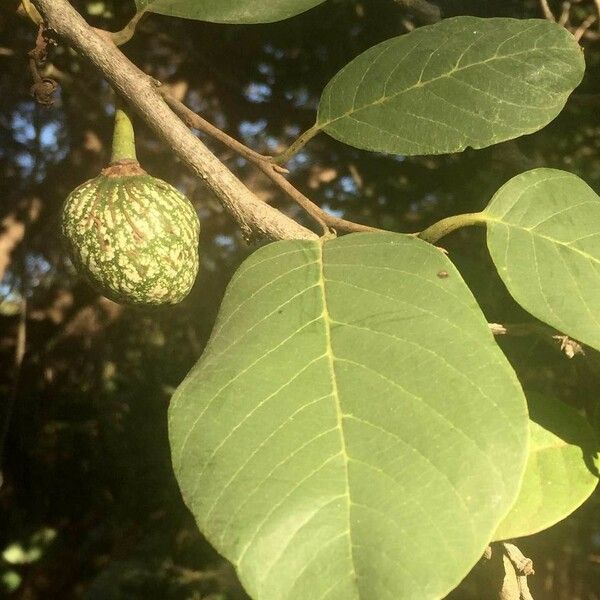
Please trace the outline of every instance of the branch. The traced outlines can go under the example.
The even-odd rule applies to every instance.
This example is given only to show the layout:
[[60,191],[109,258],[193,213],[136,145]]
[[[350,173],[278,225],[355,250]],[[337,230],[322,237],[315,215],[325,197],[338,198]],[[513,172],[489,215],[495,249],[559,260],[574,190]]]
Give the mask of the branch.
[[22,12],[26,16],[34,23],[37,25],[42,25],[42,19],[40,15],[36,9],[32,5],[30,0],[22,0],[17,10]]
[[490,593],[484,597],[494,597],[500,600],[534,600],[527,585],[527,576],[535,574],[532,560],[525,557],[515,545],[505,542],[494,542],[485,549],[482,559],[487,566],[489,583],[487,584]]
[[382,231],[382,230],[342,219],[328,214],[293,186],[283,175],[287,170],[271,161],[270,157],[259,154],[225,133],[170,95],[165,89],[161,88],[160,91],[165,101],[176,114],[190,127],[208,134],[217,139],[230,148],[237,152],[260,169],[266,176],[323,227],[326,232],[331,228],[340,231],[350,232],[371,231]]
[[558,24],[568,29],[570,28],[568,26],[570,18],[571,2],[569,1],[565,1],[562,6],[561,17],[557,20]]
[[548,4],[547,0],[539,0],[541,8],[544,14],[545,18],[551,21],[556,22],[556,20]]
[[509,560],[514,570],[517,580],[519,591],[520,600],[534,600],[528,587],[527,576],[535,574],[532,560],[525,557],[517,546],[503,541],[502,546],[505,555]]
[[426,0],[393,0],[398,4],[413,12],[422,22],[430,24],[435,23],[441,20],[441,12],[439,7]]
[[168,107],[150,77],[143,73],[124,56],[110,39],[110,34],[104,34],[88,25],[66,0],[31,0],[51,29],[90,60],[109,82],[153,130],[193,172],[204,181],[239,225],[245,238],[290,239],[315,239],[316,235],[262,201],[225,167]]
[[577,41],[580,41],[583,37],[595,40],[599,39],[598,33],[588,31],[594,23],[598,20],[600,29],[600,0],[593,0],[598,13],[598,17],[592,14],[588,15],[584,21],[580,25],[576,27],[570,24],[570,18],[571,14],[572,2],[568,0],[563,2],[561,16],[557,19],[552,12],[550,8],[547,0],[539,0],[540,6],[545,18],[551,21],[556,22],[571,32]]
[[595,14],[590,14],[578,27],[573,34],[576,40],[579,41],[584,35],[589,28],[596,22],[597,18]]

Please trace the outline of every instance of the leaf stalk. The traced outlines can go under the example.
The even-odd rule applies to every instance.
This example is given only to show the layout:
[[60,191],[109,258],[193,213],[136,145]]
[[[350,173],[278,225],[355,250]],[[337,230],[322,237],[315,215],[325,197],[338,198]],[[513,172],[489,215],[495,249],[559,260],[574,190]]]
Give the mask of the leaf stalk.
[[132,121],[123,104],[118,99],[115,108],[115,123],[112,143],[111,164],[123,161],[137,161],[135,145],[135,136]]
[[272,158],[272,162],[276,164],[282,164],[288,161],[296,154],[314,137],[321,131],[320,126],[316,123],[303,133],[293,142],[291,146],[279,155]]
[[416,235],[418,237],[427,242],[434,244],[439,240],[450,233],[460,228],[465,227],[484,224],[487,220],[487,216],[483,212],[469,213],[457,215],[445,218],[432,225]]

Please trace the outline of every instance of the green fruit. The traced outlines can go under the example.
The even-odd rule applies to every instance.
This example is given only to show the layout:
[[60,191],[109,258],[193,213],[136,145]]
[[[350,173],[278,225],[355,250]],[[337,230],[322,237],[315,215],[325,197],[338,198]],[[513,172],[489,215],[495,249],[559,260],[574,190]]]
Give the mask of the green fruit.
[[62,230],[70,257],[77,270],[101,293],[114,301],[126,304],[145,305],[176,304],[189,293],[198,272],[198,241],[200,225],[197,214],[188,199],[172,186],[147,174],[135,160],[124,160],[108,167],[97,177],[82,184],[71,193],[64,204],[62,215]]

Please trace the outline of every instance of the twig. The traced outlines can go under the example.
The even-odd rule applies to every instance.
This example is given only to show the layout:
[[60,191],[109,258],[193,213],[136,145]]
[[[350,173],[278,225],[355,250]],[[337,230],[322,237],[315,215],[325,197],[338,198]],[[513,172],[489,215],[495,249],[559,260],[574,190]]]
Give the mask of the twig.
[[[170,107],[184,122],[188,127],[200,130],[221,142],[250,161],[259,161],[270,162],[270,157],[261,154],[251,149],[212,124],[201,116],[193,111],[169,94],[168,90],[159,82],[154,81],[165,101]],[[275,166],[275,170],[284,173],[289,171],[283,167]]]
[[111,38],[114,44],[118,46],[122,45],[131,40],[131,39],[135,33],[136,28],[140,21],[147,13],[147,6],[146,8],[139,10],[121,30],[111,33]]
[[496,542],[487,547],[482,557],[483,560],[492,562],[497,560],[498,554],[494,553],[494,549],[501,549],[501,557],[502,569],[499,573],[494,570],[494,577],[498,577],[503,571],[503,578],[501,582],[492,582],[492,594],[497,596],[499,600],[533,600],[533,598],[527,584],[527,576],[532,575],[535,573],[531,559],[526,558],[519,549],[515,545],[505,542]]
[[505,556],[507,556],[511,563],[516,573],[520,596],[520,600],[534,600],[528,587],[527,576],[535,574],[532,560],[525,557],[518,547],[512,544],[503,541],[502,545]]
[[571,2],[569,1],[565,1],[562,5],[562,10],[561,15],[558,21],[558,24],[566,28],[570,18]]
[[150,78],[130,62],[113,43],[109,34],[103,34],[88,25],[67,0],[31,0],[43,17],[45,21],[57,34],[89,59],[115,89],[187,166],[203,179],[229,213],[233,216],[247,239],[259,238],[274,239],[315,239],[317,235],[262,201],[254,194],[221,163],[172,111],[163,99]]
[[578,42],[590,27],[592,26],[597,19],[597,15],[591,14],[580,24],[573,34],[573,35]]
[[511,561],[516,570],[517,574],[527,576],[536,574],[535,573],[532,560],[524,556],[518,547],[513,544],[504,541],[502,544],[504,552]]
[[257,167],[276,185],[283,191],[296,203],[300,206],[327,231],[331,229],[348,232],[373,231],[382,231],[375,228],[345,220],[331,215],[327,213],[315,204],[292,185],[283,175],[287,170],[271,161],[270,157],[262,155],[247,147],[213,125],[205,119],[190,109],[181,102],[169,95],[167,91],[161,88],[160,92],[168,105],[188,126],[212,136],[243,156]]
[[568,0],[562,3],[562,8],[560,17],[557,20],[550,8],[547,0],[539,0],[540,5],[546,19],[553,21],[566,28],[571,32],[577,41],[580,41],[585,35],[586,39],[590,36],[594,39],[598,39],[598,34],[594,32],[589,32],[590,27],[598,20],[600,29],[600,0],[593,0],[598,14],[597,16],[592,14],[587,17],[579,26],[575,28],[569,23],[572,5],[572,2]]
[[441,12],[439,7],[425,0],[393,0],[398,4],[413,12],[421,22],[430,24],[435,23],[441,20]]
[[285,150],[280,154],[272,158],[272,161],[276,164],[281,164],[286,162],[292,158],[297,153],[314,137],[322,130],[315,124],[305,131]]
[[20,7],[25,15],[30,18],[31,21],[37,25],[39,25],[42,23],[42,19],[40,15],[36,9],[32,5],[30,0],[21,0]]
[[36,40],[35,48],[29,52],[29,67],[33,81],[33,84],[30,89],[32,95],[35,99],[37,103],[43,106],[49,106],[53,104],[53,95],[57,87],[56,81],[48,77],[42,77],[40,71],[44,66],[48,58],[49,49],[55,45],[55,43],[50,34],[41,23],[38,28],[38,32]]
[[556,22],[556,20],[548,4],[548,0],[539,0],[540,5],[546,19],[550,20],[551,21]]

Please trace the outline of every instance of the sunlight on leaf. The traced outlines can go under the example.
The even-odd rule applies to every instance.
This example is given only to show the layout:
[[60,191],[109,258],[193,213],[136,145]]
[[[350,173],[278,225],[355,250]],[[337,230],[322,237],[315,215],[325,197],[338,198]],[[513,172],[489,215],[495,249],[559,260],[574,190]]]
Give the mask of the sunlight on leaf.
[[587,184],[575,175],[560,170],[543,168],[526,172],[513,178],[498,191],[484,212],[487,226],[487,242],[493,260],[500,276],[515,300],[534,316],[552,326],[562,333],[600,350],[600,198]]
[[582,52],[576,41],[564,28],[545,20],[483,19],[472,17],[456,17],[383,42],[367,50],[338,72],[325,88],[319,104],[317,126],[336,139],[359,148],[390,153],[413,155],[458,152],[468,147],[481,148],[536,131],[555,118],[562,109],[569,95],[582,79],[585,65]]
[[383,234],[353,234],[329,241],[284,241],[265,246],[245,261],[230,283],[207,350],[174,395],[170,408],[170,437],[174,467],[184,498],[205,535],[234,565],[251,596],[260,600],[321,598],[336,599],[435,599],[450,592],[478,560],[496,528],[516,498],[526,458],[528,432],[525,400],[515,375],[496,343],[473,296],[448,258],[432,246],[409,236]]
[[551,526],[568,516],[591,495],[598,483],[598,440],[589,423],[571,407],[549,396],[543,396],[538,393],[528,393],[528,400],[531,418],[530,425],[531,440],[528,460],[522,487],[515,505],[499,527],[494,537],[499,540],[531,535]]

